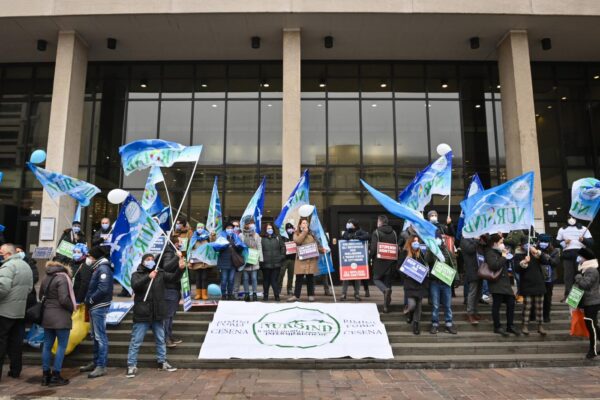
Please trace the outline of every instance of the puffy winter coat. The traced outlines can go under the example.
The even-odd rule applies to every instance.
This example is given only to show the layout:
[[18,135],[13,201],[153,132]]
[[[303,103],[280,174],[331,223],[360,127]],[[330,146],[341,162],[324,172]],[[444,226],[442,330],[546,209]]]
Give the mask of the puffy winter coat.
[[[71,279],[70,281],[71,272],[62,265],[53,265],[46,269],[46,275],[40,287],[40,297],[45,296],[44,310],[42,323],[42,327],[48,329],[72,329],[72,321],[71,316],[74,310],[74,305],[70,295]],[[63,273],[68,275],[60,274]]]
[[33,287],[33,279],[31,270],[28,264],[15,254],[0,264],[0,316],[7,318],[16,319],[23,318],[25,314],[28,296]]
[[131,282],[131,286],[135,294],[134,298],[133,319],[134,323],[160,321],[164,320],[167,316],[167,308],[165,300],[165,288],[167,283],[172,284],[180,281],[183,271],[178,268],[173,272],[167,272],[163,270],[159,270],[150,289],[146,302],[144,299],[146,292],[151,281],[150,274],[151,270],[147,269],[141,264],[136,271],[132,275]]

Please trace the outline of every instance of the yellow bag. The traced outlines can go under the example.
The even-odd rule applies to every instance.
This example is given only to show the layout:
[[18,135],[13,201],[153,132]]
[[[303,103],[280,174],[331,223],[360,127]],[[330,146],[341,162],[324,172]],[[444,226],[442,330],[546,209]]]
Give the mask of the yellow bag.
[[[85,339],[88,334],[90,330],[90,323],[85,321],[85,305],[81,304],[78,307],[72,315],[72,328],[70,332],[67,347],[65,353],[67,355],[71,353],[75,348],[79,344]],[[57,349],[58,345],[58,341],[56,339],[52,349],[52,353],[56,354]]]

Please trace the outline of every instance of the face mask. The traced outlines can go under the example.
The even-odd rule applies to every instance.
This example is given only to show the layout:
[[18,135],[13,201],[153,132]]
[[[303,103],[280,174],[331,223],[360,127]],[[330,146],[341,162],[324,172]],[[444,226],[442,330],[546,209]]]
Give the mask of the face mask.
[[149,269],[153,269],[155,265],[155,261],[151,260],[148,260],[143,263],[143,264],[145,268]]
[[545,242],[540,242],[539,245],[540,248],[543,249],[547,249],[549,245],[549,243]]
[[274,232],[273,229],[267,229],[267,234],[272,235],[273,235]]
[[440,246],[442,244],[442,240],[440,238],[436,238],[435,241],[437,246]]
[[77,234],[78,233],[80,232],[80,227],[75,226],[73,227],[72,228],[72,232]]
[[504,243],[502,243],[494,245],[494,247],[496,250],[503,251],[505,250],[505,246]]
[[583,263],[585,261],[581,256],[577,256],[576,261],[579,264]]
[[249,228],[250,231],[255,231],[256,227],[256,225],[254,224],[250,224],[248,228]]
[[109,229],[110,225],[111,224],[102,223],[104,224],[101,224],[102,229],[105,230]]
[[176,230],[181,230],[182,228],[182,224],[176,224]]
[[73,253],[73,260],[77,261],[81,260],[81,259],[83,255],[82,253]]
[[346,229],[349,230],[350,230],[354,229],[354,225],[351,223],[347,223],[346,225]]
[[198,234],[202,234],[204,230],[203,228],[198,228],[197,231]]
[[226,231],[227,234],[229,235],[233,234],[234,230],[230,228],[227,228]]
[[570,218],[568,219],[568,223],[570,226],[574,226],[576,224],[576,220],[574,218]]
[[288,229],[287,232],[289,235],[293,234],[294,233],[294,229]]
[[433,223],[437,223],[438,221],[438,217],[436,216],[431,216],[429,219],[430,222]]
[[418,242],[412,242],[411,245],[412,249],[416,251],[416,250],[420,249],[420,243]]
[[240,227],[238,226],[234,226],[234,230],[236,233],[240,231]]
[[25,258],[25,254],[24,252],[21,252],[17,253],[17,255],[20,259],[24,259]]
[[87,266],[91,266],[95,263],[94,262],[91,258],[86,258],[86,261],[85,262]]

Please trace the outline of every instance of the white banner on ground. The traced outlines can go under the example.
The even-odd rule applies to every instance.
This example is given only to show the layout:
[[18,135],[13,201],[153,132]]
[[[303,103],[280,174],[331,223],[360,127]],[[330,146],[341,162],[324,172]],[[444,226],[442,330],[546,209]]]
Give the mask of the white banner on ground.
[[384,324],[380,320],[379,313],[375,304],[349,304],[297,303],[287,304],[247,303],[224,301],[219,304],[213,320],[210,324],[199,354],[199,359],[261,359],[284,358],[297,359],[304,358],[321,359],[347,357],[364,358],[391,359],[393,355]]

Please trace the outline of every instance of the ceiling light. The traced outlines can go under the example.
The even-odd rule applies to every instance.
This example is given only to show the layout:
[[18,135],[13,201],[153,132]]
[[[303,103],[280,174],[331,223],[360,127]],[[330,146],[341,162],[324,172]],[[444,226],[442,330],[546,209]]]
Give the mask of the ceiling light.
[[319,82],[319,87],[322,88],[326,87],[326,83],[325,79],[321,79]]
[[596,79],[600,79],[600,75],[595,75],[594,74],[593,79],[598,80]]
[[216,104],[212,104],[211,107],[216,108],[219,106]]
[[448,81],[446,80],[441,80],[441,87],[445,89],[448,88]]
[[140,87],[143,88],[147,88],[148,84],[148,80],[145,78],[144,78],[140,80]]
[[382,88],[386,88],[387,87],[387,83],[384,81],[383,80],[380,84],[381,89]]
[[481,108],[481,105],[480,104],[476,104],[475,107],[477,109]]
[[536,113],[535,115],[536,117],[540,117],[540,114]]
[[552,105],[548,105],[547,108],[548,109],[552,109]]
[[499,84],[495,87],[498,89],[502,88],[501,87],[501,85]]
[[561,100],[566,101],[567,99],[567,97],[566,96],[562,96],[561,99]]
[[320,102],[319,104],[318,102],[317,107],[322,107],[323,106]]
[[378,106],[377,105],[376,103],[372,103],[374,104],[370,104],[372,105],[370,106],[374,108]]
[[272,104],[267,104],[267,107],[272,107]]
[[261,84],[262,86],[263,87],[268,88],[270,85],[267,80],[262,80]]
[[202,88],[207,88],[208,86],[206,82],[204,81],[202,81],[201,80],[200,85]]

